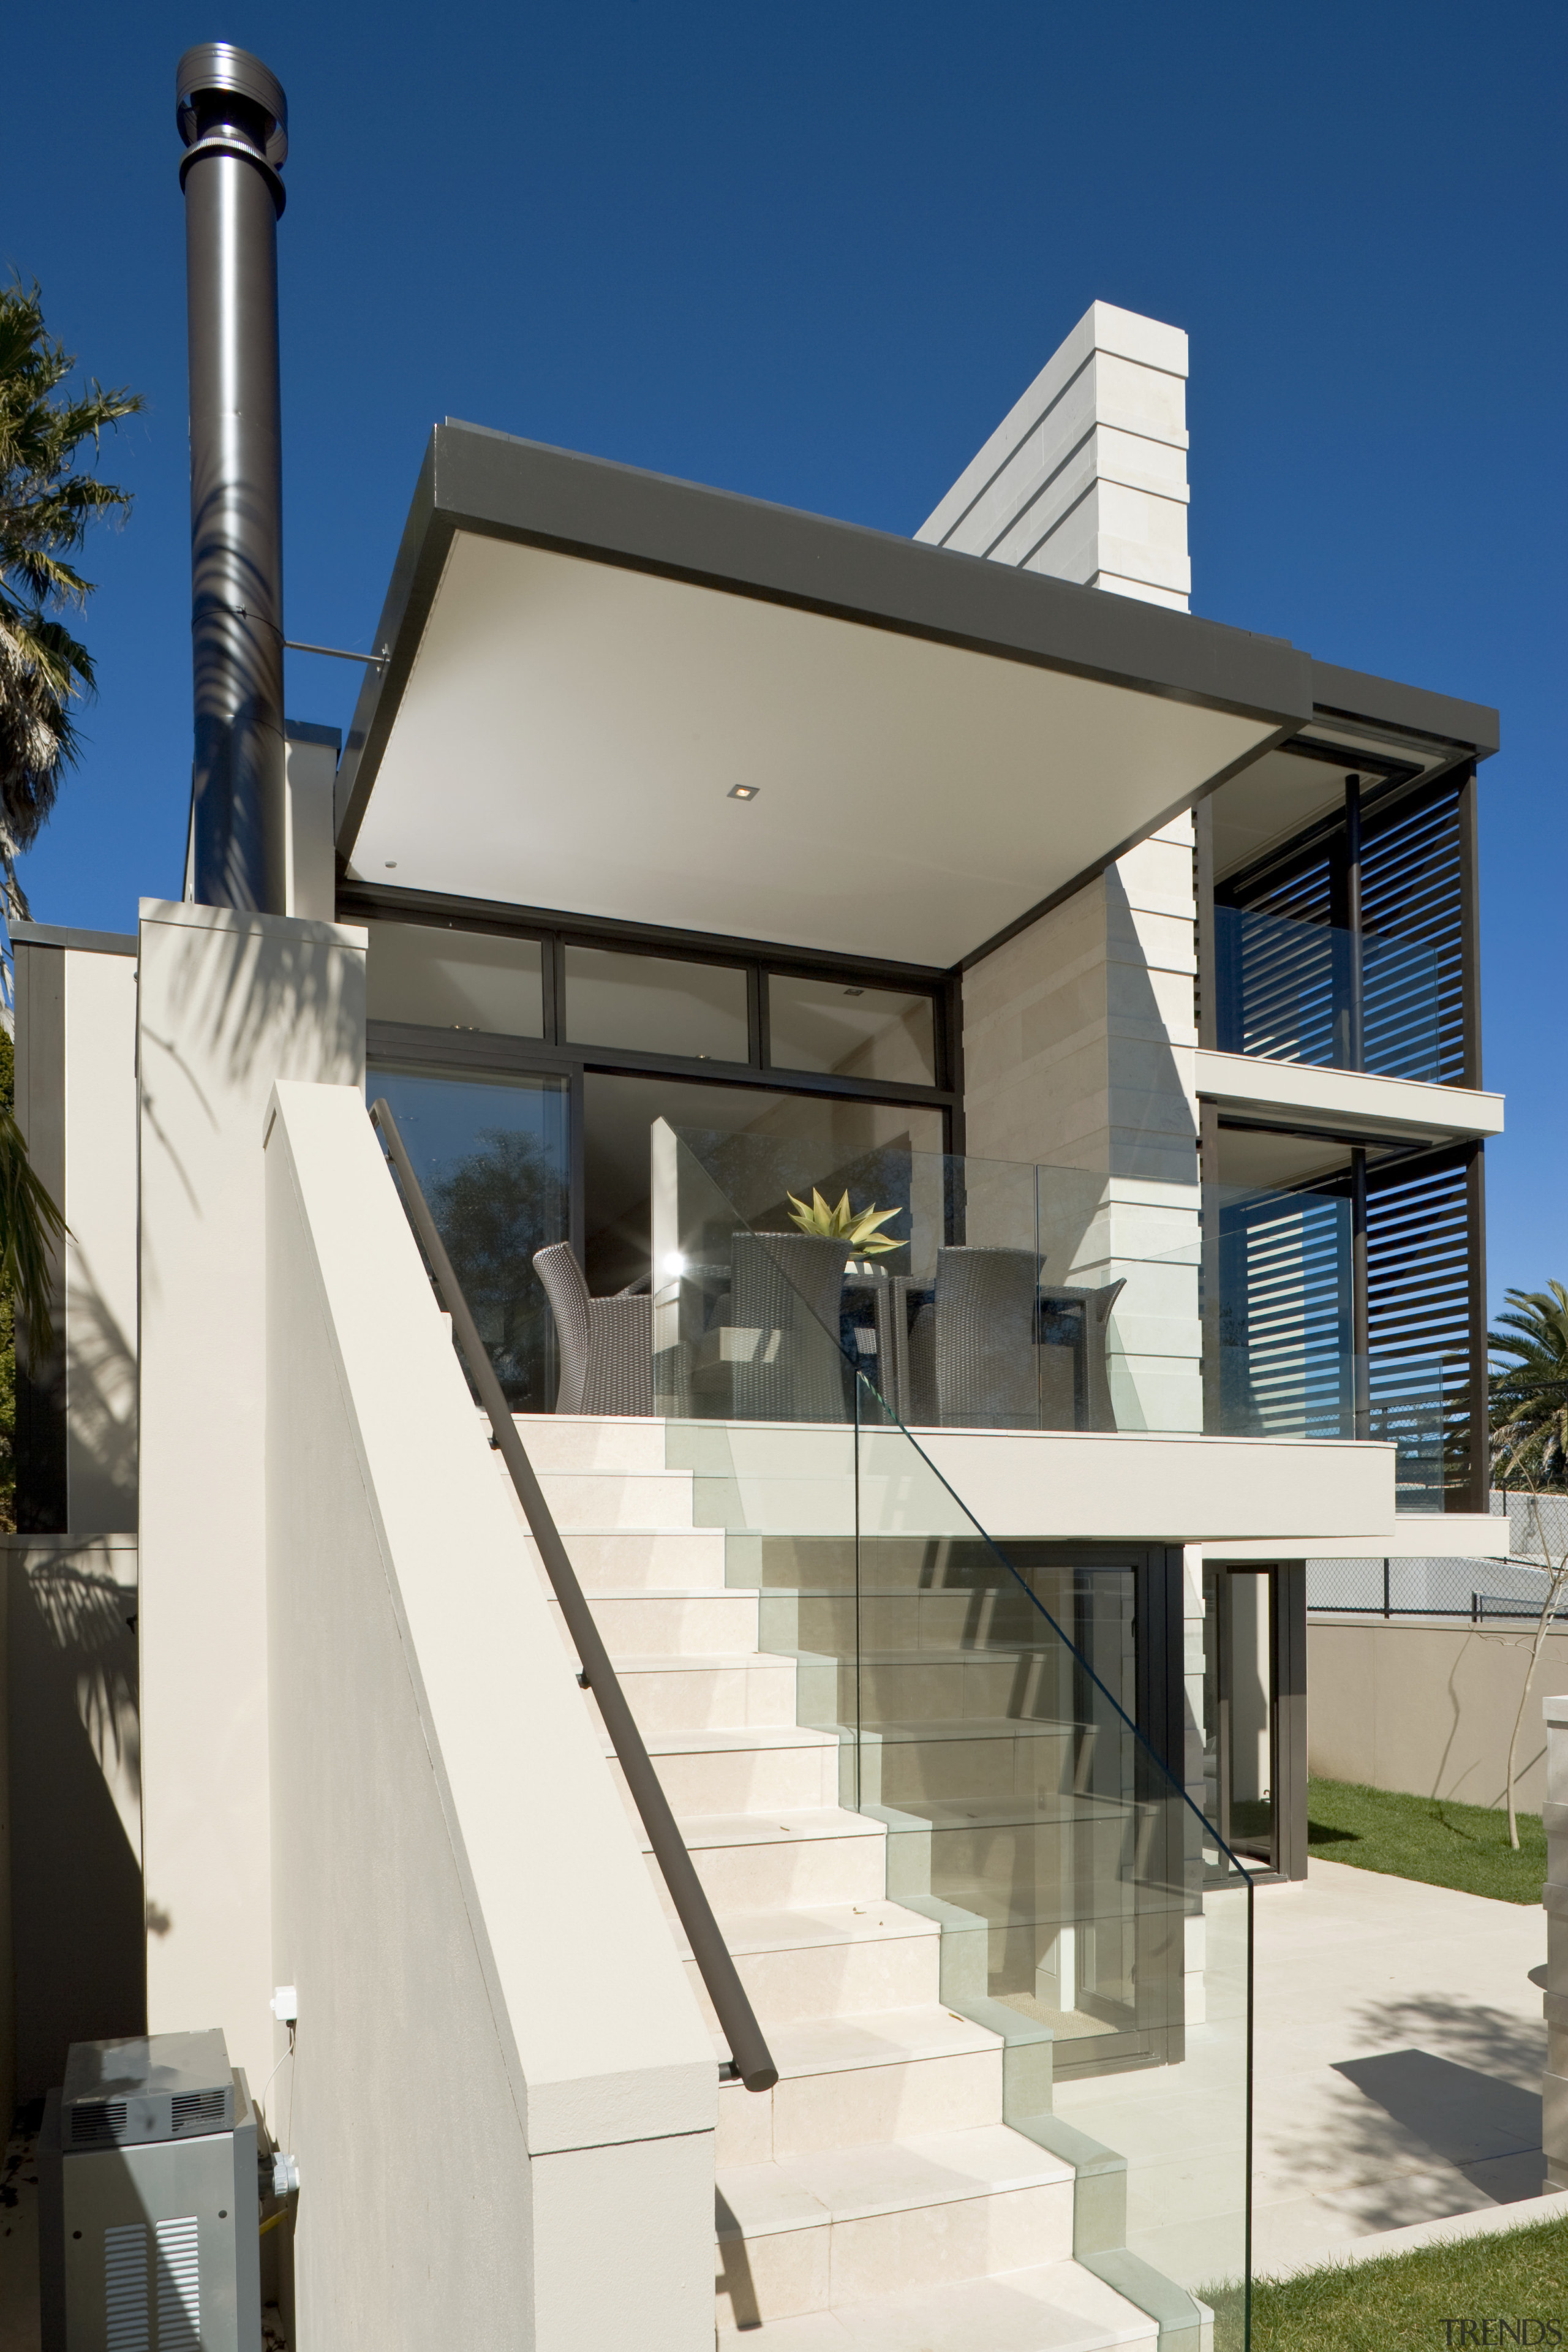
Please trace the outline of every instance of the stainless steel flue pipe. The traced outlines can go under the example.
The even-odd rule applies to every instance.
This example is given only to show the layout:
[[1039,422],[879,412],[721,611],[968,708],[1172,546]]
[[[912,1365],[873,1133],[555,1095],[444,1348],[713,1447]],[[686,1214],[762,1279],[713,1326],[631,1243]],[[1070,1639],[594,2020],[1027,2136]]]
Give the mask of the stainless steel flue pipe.
[[187,50],[177,68],[177,122],[185,148],[179,171],[185,201],[190,404],[195,759],[193,780],[194,896],[198,903],[281,914],[286,911],[281,490],[276,225],[286,200],[279,171],[287,154],[287,104],[282,87],[261,61],[227,43],[212,43]]

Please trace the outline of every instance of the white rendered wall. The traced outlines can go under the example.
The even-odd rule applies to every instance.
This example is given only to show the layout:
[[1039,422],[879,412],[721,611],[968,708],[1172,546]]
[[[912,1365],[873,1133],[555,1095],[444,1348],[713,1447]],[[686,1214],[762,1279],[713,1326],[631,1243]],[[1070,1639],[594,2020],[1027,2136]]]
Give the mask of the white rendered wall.
[[[963,974],[966,1149],[970,1155],[1095,1171],[1104,1178],[1099,1215],[1047,1254],[1047,1277],[1088,1286],[1125,1280],[1110,1330],[1110,1391],[1121,1429],[1202,1430],[1202,1382],[1198,1291],[1195,914],[1192,819],[1176,818]],[[1100,302],[1086,314],[916,535],[932,543],[1185,610],[1190,582],[1186,545],[1185,333]],[[1042,1226],[1048,1229],[1051,1179],[1041,1178]],[[1077,1187],[1055,1188],[1076,1202]]]
[[151,2032],[221,2025],[233,2059],[259,2087],[272,2064],[266,1589],[265,1263],[262,1123],[274,1080],[289,1076],[361,1092],[364,1055],[363,931],[151,899],[142,903],[139,1008],[141,1352],[140,1633],[148,2018]]
[[[35,1460],[30,1523],[82,1537],[133,1531],[136,1522],[137,1172],[135,940],[27,924],[16,926],[16,1114],[34,1167],[62,1210],[69,1233],[54,1255],[56,1353],[40,1380],[39,1415],[63,1419],[63,1459],[48,1439],[49,1471]],[[20,1432],[24,1446],[46,1444],[42,1427]],[[36,1516],[47,1487],[47,1517]]]
[[298,727],[290,721],[286,725],[285,781],[287,911],[289,916],[331,922],[335,915],[336,874],[333,805],[338,752],[336,730]]
[[[742,1533],[851,1536],[855,1533],[968,1536],[978,1528],[995,1538],[1189,1544],[1187,1566],[1200,1595],[1203,1557],[1276,1559],[1332,1529],[1335,1557],[1399,1550],[1393,1444],[1058,1432],[914,1431],[861,1429],[858,1441],[853,1426],[673,1421],[667,1424],[668,1465],[695,1472],[697,1522]],[[1475,1549],[1476,1519],[1450,1538],[1447,1518],[1424,1514],[1404,1544],[1443,1542],[1465,1557]],[[1493,1547],[1506,1544],[1506,1522],[1493,1519]]]
[[267,1143],[268,1549],[275,1976],[299,1990],[298,2040],[268,2105],[288,2125],[303,2179],[295,2250],[300,2341],[344,2352],[425,2352],[427,2347],[691,2352],[711,2346],[716,2057],[647,1874],[363,1106],[342,1090],[283,1084]]
[[137,1264],[136,960],[130,954],[65,951],[65,1213],[70,1234],[66,1252],[66,1386],[68,1524],[76,1537],[134,1530],[137,1517]]

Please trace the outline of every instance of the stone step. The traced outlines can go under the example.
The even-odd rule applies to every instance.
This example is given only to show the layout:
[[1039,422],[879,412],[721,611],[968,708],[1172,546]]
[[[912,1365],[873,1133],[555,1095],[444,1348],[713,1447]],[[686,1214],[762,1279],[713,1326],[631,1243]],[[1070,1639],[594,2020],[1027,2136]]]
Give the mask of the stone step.
[[1067,1792],[1093,1768],[1095,1742],[1077,1724],[1000,1717],[944,1719],[921,1724],[885,1722],[868,1729],[861,1749],[862,1801],[918,1809],[927,1801],[1019,1799],[1037,1801]]
[[1074,2171],[1022,2135],[995,2125],[832,2150],[751,2168],[720,2168],[717,2179],[718,2320],[747,2330],[773,2320],[840,2308],[893,2292],[925,2288],[1071,2257]]
[[[615,1591],[679,1591],[726,1590],[723,1537],[713,1530],[623,1528],[591,1531],[562,1527],[563,1540],[580,1585],[588,1595]],[[527,1550],[544,1575],[536,1544],[525,1529]]]
[[[653,1471],[539,1471],[539,1482],[557,1524],[564,1535],[577,1529],[603,1532],[617,1528],[692,1529],[691,1473],[660,1469]],[[500,1474],[511,1484],[503,1460],[497,1454]]]
[[[931,2005],[939,1998],[940,1932],[938,1923],[896,1905],[884,1901],[722,1913],[718,1924],[764,2031],[810,2018]],[[710,2030],[718,2028],[700,1972],[677,1931],[688,1974]]]
[[[833,1807],[837,1796],[839,1742],[830,1734],[797,1726],[750,1726],[645,1734],[645,1740],[671,1808],[680,1817]],[[607,1738],[605,1751],[624,1800],[631,1805],[621,1767]]]
[[1104,2347],[1126,2347],[1126,2352],[1157,2352],[1158,2325],[1080,2264],[1068,2259],[927,2288],[911,2287],[835,2309],[758,2323],[721,2319],[716,2339],[717,2352],[1104,2352]]
[[1000,2036],[938,2004],[921,2004],[908,2009],[838,2014],[771,2025],[765,2031],[780,2079],[768,2094],[751,2094],[736,2084],[721,2088],[716,2161],[721,2166],[760,2165],[841,2148],[999,2125],[1003,2111],[1003,2043]]
[[[771,1812],[685,1816],[679,1825],[715,1912],[885,1900],[885,1833],[881,1824],[836,1808],[779,1809]],[[648,1852],[647,1864],[657,1889],[668,1908],[661,1874]]]
[[517,1414],[514,1421],[536,1472],[653,1472],[667,1469],[666,1423],[662,1419],[597,1416]]
[[809,1649],[846,1657],[853,1655],[858,1640],[860,1652],[895,1664],[930,1653],[989,1654],[1016,1661],[1023,1657],[1060,1658],[1066,1646],[1049,1620],[1013,1584],[988,1591],[956,1588],[875,1592],[825,1593],[770,1589],[763,1591],[764,1619],[779,1646]]
[[754,1651],[724,1654],[617,1655],[614,1662],[634,1717],[646,1738],[662,1732],[713,1727],[793,1726],[796,1721],[796,1667],[794,1660]]
[[639,1656],[676,1655],[689,1658],[756,1650],[756,1595],[700,1589],[649,1591],[621,1589],[597,1590],[593,1596],[593,1612],[601,1637],[613,1660],[624,1654]]

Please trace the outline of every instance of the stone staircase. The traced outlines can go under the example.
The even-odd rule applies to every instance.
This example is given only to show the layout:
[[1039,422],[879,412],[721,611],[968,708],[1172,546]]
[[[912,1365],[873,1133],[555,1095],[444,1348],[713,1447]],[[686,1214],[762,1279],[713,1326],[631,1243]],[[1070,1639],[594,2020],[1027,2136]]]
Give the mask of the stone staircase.
[[[1196,2352],[1208,2329],[1161,2324],[1110,2281],[1140,2283],[1144,2265],[1089,2250],[1122,2243],[1103,2201],[1116,2161],[1050,2118],[1048,2035],[1010,2048],[1003,2034],[944,2005],[939,1990],[939,1922],[888,1899],[885,1827],[839,1805],[839,1739],[797,1720],[797,1660],[759,1648],[759,1591],[727,1585],[725,1530],[694,1524],[692,1472],[668,1468],[663,1423],[521,1416],[519,1427],[781,2072],[771,2094],[721,2087],[717,2149],[716,2331],[720,2347],[757,2340],[782,2352],[1081,2352],[1111,2344]],[[690,1956],[693,1990],[714,2023]]]

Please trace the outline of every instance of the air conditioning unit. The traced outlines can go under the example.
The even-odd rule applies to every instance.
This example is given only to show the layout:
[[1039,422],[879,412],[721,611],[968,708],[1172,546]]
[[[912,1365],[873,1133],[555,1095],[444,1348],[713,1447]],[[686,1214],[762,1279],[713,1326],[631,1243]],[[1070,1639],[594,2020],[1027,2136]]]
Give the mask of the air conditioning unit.
[[40,2273],[43,2352],[261,2352],[257,2117],[242,2072],[230,2068],[223,2032],[215,2031],[71,2044],[62,2088],[48,2094],[39,2147]]

